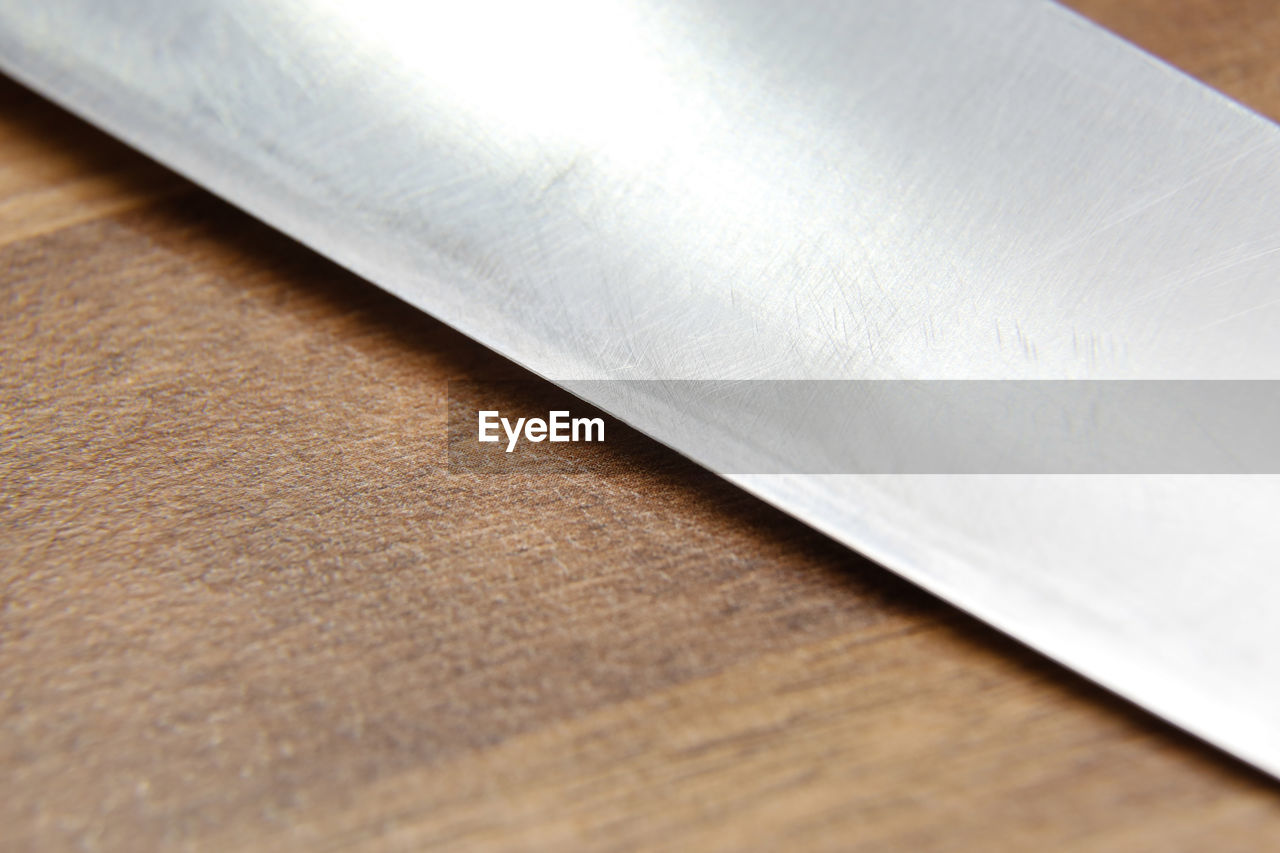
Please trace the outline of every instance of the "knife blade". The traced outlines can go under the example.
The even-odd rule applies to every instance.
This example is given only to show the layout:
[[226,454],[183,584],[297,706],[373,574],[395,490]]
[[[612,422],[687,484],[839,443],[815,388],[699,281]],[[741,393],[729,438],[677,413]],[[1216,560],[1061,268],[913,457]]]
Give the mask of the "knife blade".
[[825,420],[807,424],[767,392],[730,405],[722,389],[747,381],[1276,381],[1280,365],[1280,133],[1274,125],[1058,6],[1042,0],[813,0],[799,5],[746,0],[562,0],[468,4],[320,0],[52,0],[0,2],[0,69],[336,261],[1017,638],[1272,774],[1280,774],[1280,572],[1280,479],[1272,475],[831,473],[787,466],[792,452],[824,454],[846,438]]

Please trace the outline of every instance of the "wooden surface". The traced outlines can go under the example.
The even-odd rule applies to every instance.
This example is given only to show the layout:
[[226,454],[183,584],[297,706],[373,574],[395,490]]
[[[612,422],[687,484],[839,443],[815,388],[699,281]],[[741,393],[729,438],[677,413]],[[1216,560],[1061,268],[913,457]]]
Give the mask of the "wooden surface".
[[[478,848],[964,849],[1249,850],[1280,847],[1280,786],[1034,655],[667,453],[610,460],[603,473],[520,477],[450,473],[444,468],[445,380],[510,375],[512,370],[483,349],[280,237],[10,83],[0,86],[1,429],[0,849],[154,849],[420,848],[436,843]],[[1089,0],[1075,5],[1265,113],[1280,117],[1280,5],[1272,0]]]

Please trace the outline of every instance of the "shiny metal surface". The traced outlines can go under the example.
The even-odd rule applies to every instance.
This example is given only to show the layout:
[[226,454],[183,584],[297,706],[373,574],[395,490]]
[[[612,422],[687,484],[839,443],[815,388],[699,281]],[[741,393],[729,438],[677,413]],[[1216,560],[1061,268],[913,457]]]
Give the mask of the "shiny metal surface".
[[[1066,12],[1042,0],[816,0],[798,5],[750,0],[560,0],[474,4],[319,0],[3,0],[0,4],[0,63],[8,72],[334,259],[544,376],[560,382],[765,499],[1071,666],[1272,773],[1280,773],[1280,477],[743,475],[779,452],[743,437],[725,443],[714,394],[636,393],[653,385],[584,380],[855,378],[1280,379],[1280,129]],[[796,446],[819,450],[841,436],[799,433]]]

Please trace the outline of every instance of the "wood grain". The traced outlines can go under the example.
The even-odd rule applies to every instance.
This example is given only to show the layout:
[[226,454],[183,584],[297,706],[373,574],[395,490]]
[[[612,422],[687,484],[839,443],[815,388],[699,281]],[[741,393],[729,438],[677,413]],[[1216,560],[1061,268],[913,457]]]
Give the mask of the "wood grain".
[[[593,473],[507,476],[450,471],[445,465],[445,382],[521,375],[494,355],[263,227],[12,84],[0,85],[0,287],[4,300],[0,386],[0,673],[0,849],[564,848],[1253,850],[1280,844],[1280,799],[1276,784],[1099,690],[665,452],[602,457]],[[1280,7],[1270,0],[1080,0],[1075,6],[1268,115],[1280,117]]]

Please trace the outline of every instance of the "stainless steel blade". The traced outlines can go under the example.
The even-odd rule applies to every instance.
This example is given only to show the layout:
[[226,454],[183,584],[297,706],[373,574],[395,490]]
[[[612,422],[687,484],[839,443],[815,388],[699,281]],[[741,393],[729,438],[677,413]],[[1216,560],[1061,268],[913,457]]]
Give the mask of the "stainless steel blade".
[[[940,476],[764,474],[779,448],[725,431],[725,410],[704,383],[661,392],[615,379],[1280,379],[1280,129],[1060,8],[1040,0],[818,0],[792,5],[763,0],[573,0],[419,3],[390,0],[0,0],[0,65],[11,74],[316,249],[529,368],[567,386],[765,499],[1074,668],[1272,773],[1280,773],[1280,523],[1280,479],[1270,476]],[[800,429],[795,445],[821,453],[843,437]],[[756,414],[766,426],[787,414],[764,403]]]

